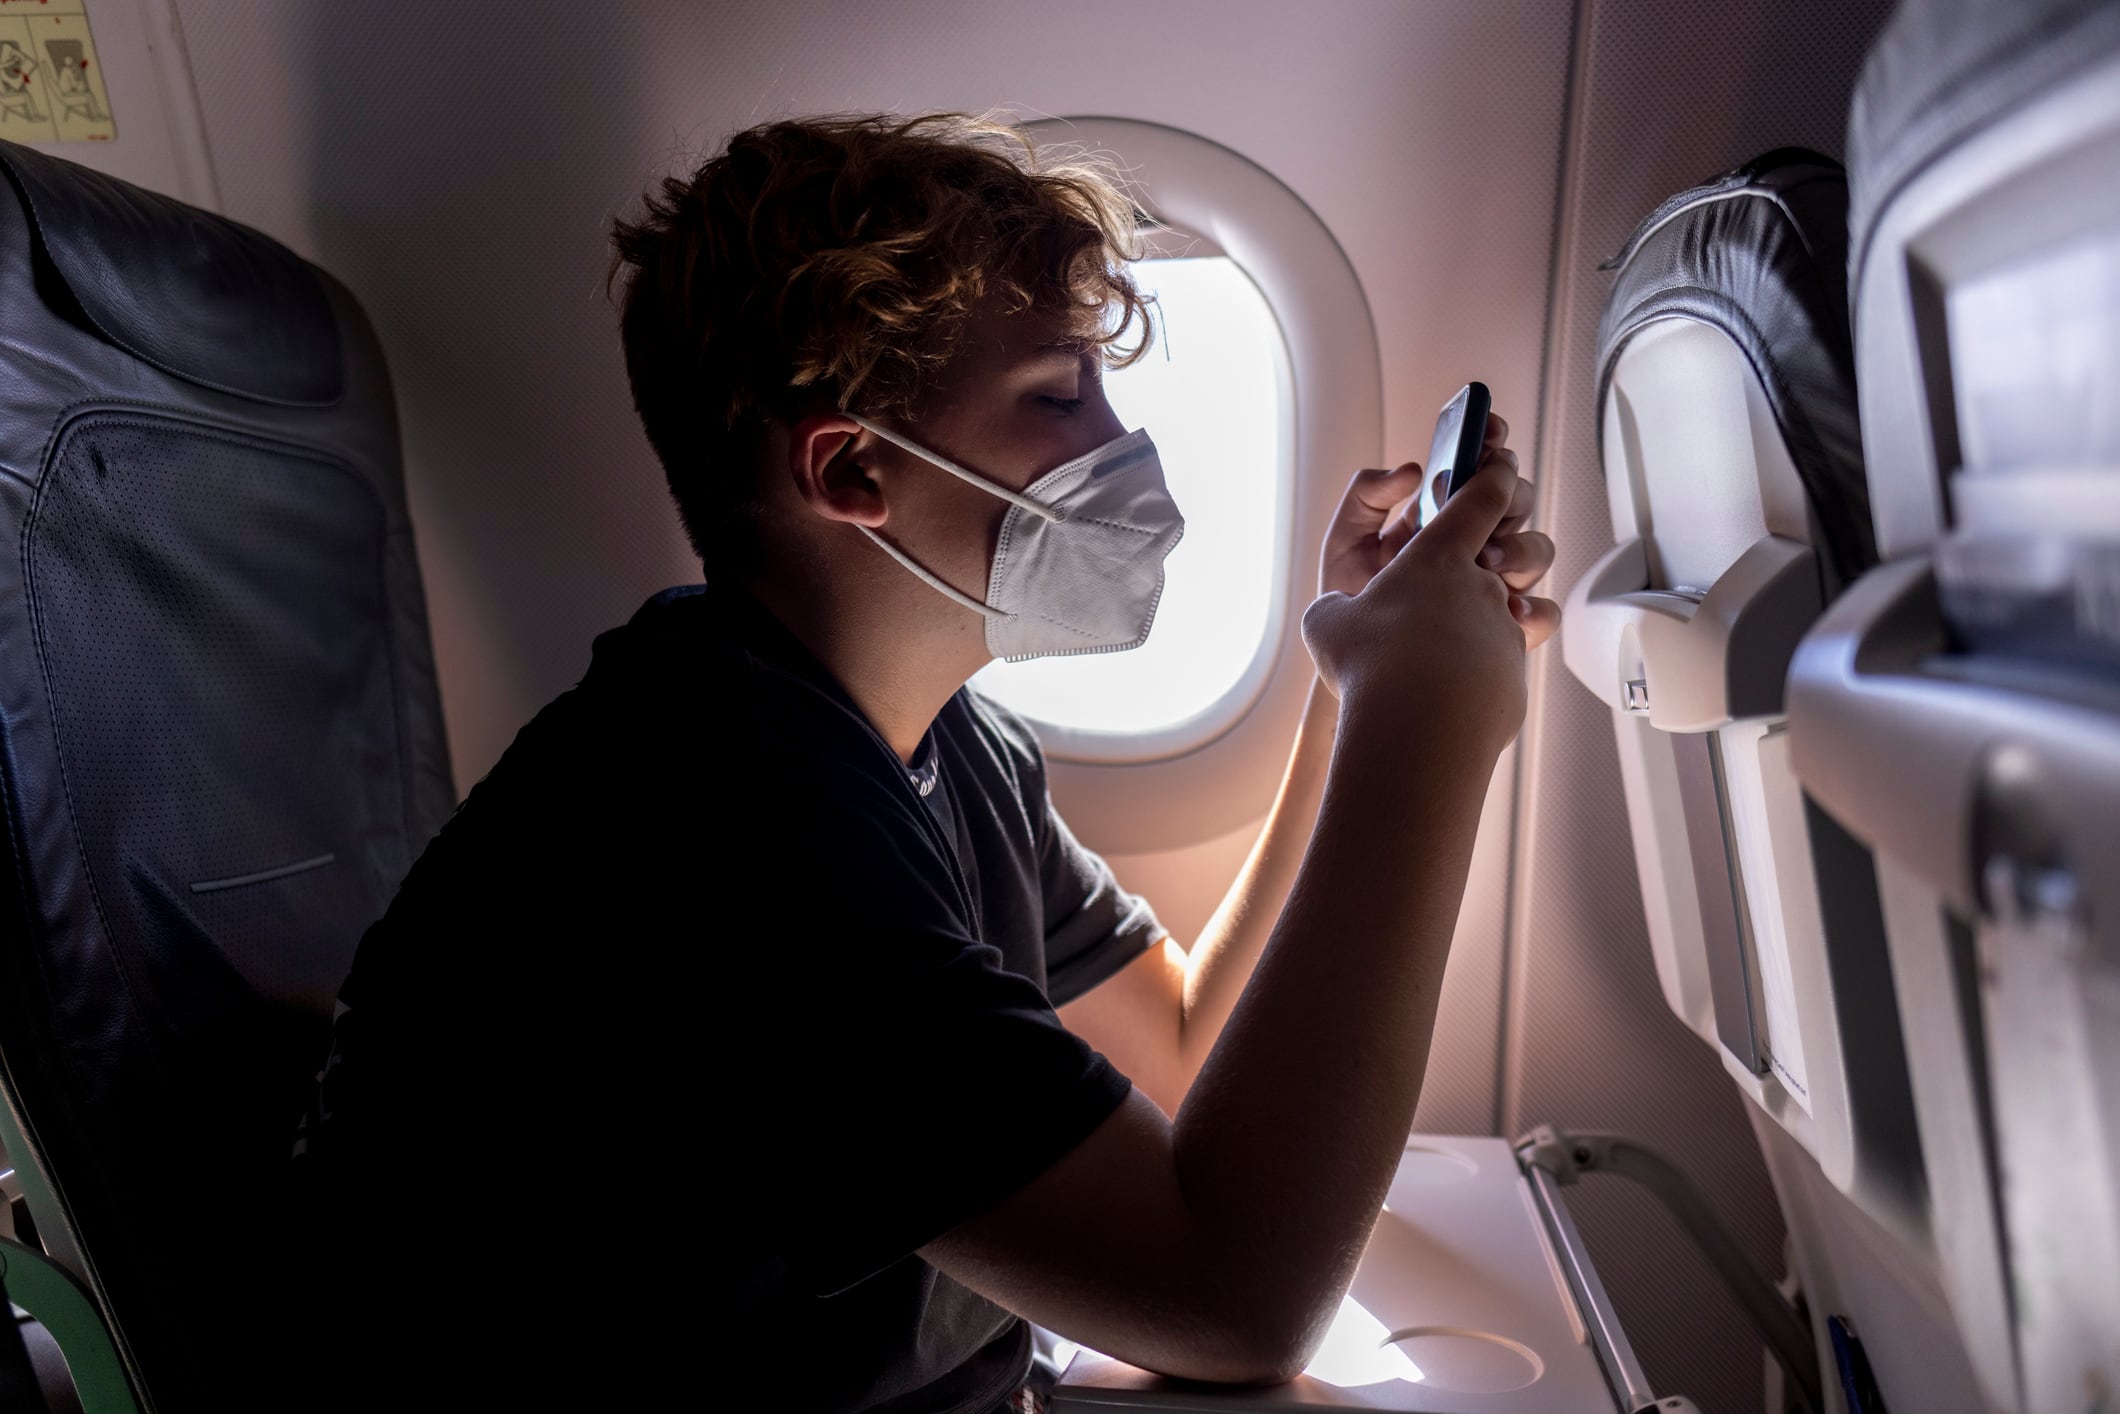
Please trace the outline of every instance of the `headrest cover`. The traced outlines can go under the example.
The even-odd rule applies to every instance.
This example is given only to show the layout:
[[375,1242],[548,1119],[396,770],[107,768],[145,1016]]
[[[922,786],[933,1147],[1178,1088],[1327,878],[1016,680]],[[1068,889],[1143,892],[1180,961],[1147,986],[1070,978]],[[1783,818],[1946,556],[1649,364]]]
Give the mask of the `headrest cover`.
[[1825,554],[1843,581],[1877,561],[1862,455],[1845,287],[1846,181],[1840,165],[1815,151],[1780,148],[1663,202],[1604,268],[1618,271],[1598,334],[1598,407],[1604,406],[1615,362],[1635,333],[1656,320],[1684,317],[1719,329],[1741,349],[1759,380],[1814,512]]
[[1849,133],[1851,289],[1859,289],[1871,235],[1881,212],[1899,190],[1938,156],[2006,113],[2120,51],[2120,5],[2108,0],[1904,0],[1870,52],[1853,96]]
[[314,268],[272,239],[222,217],[13,143],[0,142],[0,161],[21,192],[44,256],[90,323],[105,339],[170,374],[216,390],[277,404],[315,407],[337,401],[344,381],[339,330],[328,297]]

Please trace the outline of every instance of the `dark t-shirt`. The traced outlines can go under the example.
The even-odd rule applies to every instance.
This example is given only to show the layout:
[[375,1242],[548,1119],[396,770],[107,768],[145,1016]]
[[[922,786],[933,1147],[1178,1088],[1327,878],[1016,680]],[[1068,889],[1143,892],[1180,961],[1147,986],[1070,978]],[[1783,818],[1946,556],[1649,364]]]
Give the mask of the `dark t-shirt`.
[[589,674],[535,718],[437,836],[362,945],[342,997],[333,1058],[297,1164],[317,1212],[330,1291],[318,1309],[355,1397],[373,1401],[449,1392],[539,1404],[640,1399],[815,1410],[983,1410],[1024,1376],[1026,1326],[922,1262],[915,1249],[1008,1195],[1070,1150],[1117,1107],[1129,1082],[1057,1021],[1053,1010],[1126,966],[1161,935],[1156,920],[1067,829],[1051,806],[1037,744],[1020,720],[967,689],[941,712],[908,770],[795,638],[741,590],[668,590],[596,642]]

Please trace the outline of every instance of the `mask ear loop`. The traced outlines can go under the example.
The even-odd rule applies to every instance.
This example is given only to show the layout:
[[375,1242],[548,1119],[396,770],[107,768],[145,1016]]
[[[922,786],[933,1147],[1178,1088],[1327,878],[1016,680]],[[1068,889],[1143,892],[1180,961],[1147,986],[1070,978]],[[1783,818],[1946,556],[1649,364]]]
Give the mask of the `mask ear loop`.
[[862,532],[909,571],[954,602],[989,619],[1008,619],[1014,616],[1005,611],[997,609],[964,593],[920,565],[902,550],[867,526],[857,526]]
[[[1015,616],[964,593],[921,565],[907,553],[869,527],[856,526],[862,533],[916,577],[957,604],[990,620],[1005,620]],[[896,445],[994,493],[1050,519],[1053,514],[1037,503],[992,485],[948,460],[917,446],[858,415],[850,414],[857,423]]]
[[857,414],[849,414],[857,423],[887,441],[994,495],[1048,521],[1062,520],[1060,513],[1032,498],[1001,486],[955,463],[949,459],[917,444]]

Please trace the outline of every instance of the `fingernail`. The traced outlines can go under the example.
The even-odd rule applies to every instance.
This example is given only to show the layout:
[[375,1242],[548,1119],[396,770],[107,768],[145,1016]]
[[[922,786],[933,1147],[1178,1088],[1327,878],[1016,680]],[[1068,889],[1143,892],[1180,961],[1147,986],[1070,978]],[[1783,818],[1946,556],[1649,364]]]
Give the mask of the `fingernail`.
[[1493,545],[1488,545],[1477,555],[1477,563],[1482,567],[1491,569],[1497,567],[1503,559],[1503,553],[1500,547]]

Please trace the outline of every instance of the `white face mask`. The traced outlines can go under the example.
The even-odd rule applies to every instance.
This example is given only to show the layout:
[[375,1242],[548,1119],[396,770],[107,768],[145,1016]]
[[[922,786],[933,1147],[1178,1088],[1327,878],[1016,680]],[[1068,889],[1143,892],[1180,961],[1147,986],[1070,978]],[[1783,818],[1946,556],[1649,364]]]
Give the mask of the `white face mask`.
[[1118,651],[1139,646],[1149,633],[1164,585],[1164,559],[1182,536],[1184,519],[1167,492],[1158,453],[1144,430],[1129,432],[1043,475],[1019,494],[856,414],[854,420],[878,436],[1012,504],[1000,525],[985,601],[966,596],[868,527],[859,527],[900,564],[953,601],[984,616],[986,645],[996,656],[1012,661],[1051,656]]

